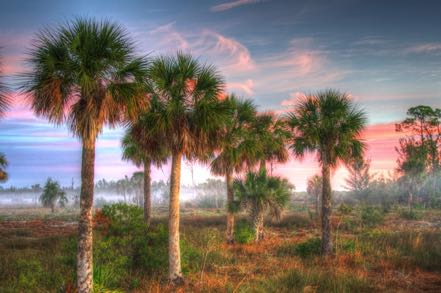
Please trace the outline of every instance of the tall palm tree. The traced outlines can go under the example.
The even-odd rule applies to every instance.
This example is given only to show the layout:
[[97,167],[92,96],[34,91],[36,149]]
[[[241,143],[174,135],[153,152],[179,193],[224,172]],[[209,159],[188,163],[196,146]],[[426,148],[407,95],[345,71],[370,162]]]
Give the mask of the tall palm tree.
[[272,165],[274,162],[283,163],[289,159],[289,154],[287,148],[288,139],[290,135],[289,131],[286,130],[286,126],[284,121],[276,117],[273,113],[268,112],[259,114],[253,125],[251,133],[254,143],[255,149],[255,153],[260,163],[260,170],[266,170],[266,165],[268,161]]
[[223,79],[213,66],[202,65],[191,56],[178,52],[176,56],[161,56],[152,61],[149,74],[152,84],[153,95],[150,110],[141,116],[140,123],[152,137],[161,134],[165,136],[167,148],[171,151],[172,160],[170,181],[169,228],[169,277],[172,284],[179,285],[183,283],[181,268],[179,237],[179,206],[181,162],[184,155],[188,160],[199,159],[207,159],[207,155],[217,146],[220,139],[220,134],[229,118],[231,111],[219,99],[224,84]]
[[234,201],[233,178],[234,172],[242,172],[246,166],[245,162],[249,162],[256,157],[254,154],[255,150],[254,145],[247,137],[252,123],[256,117],[256,107],[251,100],[240,100],[233,94],[226,97],[225,101],[234,112],[232,118],[229,122],[223,135],[220,147],[220,151],[211,163],[211,172],[215,175],[225,176],[227,188],[227,222],[226,235],[228,243],[234,243],[234,213],[233,209]]
[[66,123],[73,134],[81,140],[82,146],[81,190],[80,215],[78,230],[77,273],[78,292],[91,292],[93,287],[92,276],[93,267],[92,260],[92,214],[94,179],[95,145],[97,136],[102,132],[104,125],[112,127],[118,124],[126,118],[135,119],[139,110],[145,108],[145,79],[147,72],[147,63],[145,58],[135,58],[133,45],[124,29],[118,25],[110,22],[79,18],[55,29],[46,29],[38,34],[31,50],[29,61],[32,70],[24,76],[23,89],[29,96],[32,108],[37,115],[47,117],[49,121],[57,125]]
[[151,207],[152,203],[151,194],[151,165],[153,164],[159,167],[167,162],[167,158],[169,157],[169,152],[164,143],[164,137],[161,135],[155,137],[151,136],[138,124],[134,124],[131,128],[128,129],[122,141],[123,153],[123,159],[132,161],[135,165],[139,167],[142,165],[144,169],[143,176],[144,186],[143,190],[144,196],[144,219],[147,226],[150,226],[151,216]]
[[317,154],[317,158],[322,168],[322,178],[323,182],[322,193],[322,255],[328,255],[332,253],[331,227],[330,225],[331,205],[331,190],[330,175],[331,169],[337,167],[338,163],[342,162],[346,164],[350,163],[353,159],[362,157],[365,147],[364,143],[360,140],[360,135],[366,124],[366,115],[364,111],[357,109],[347,94],[341,93],[334,90],[327,90],[314,95],[310,95],[299,101],[294,110],[288,114],[288,123],[293,132],[293,139],[291,148],[296,156],[301,158],[308,152],[312,152]]
[[255,235],[255,242],[258,242],[263,239],[263,235],[264,219],[265,213],[269,213],[273,218],[280,219],[282,210],[287,204],[291,195],[291,191],[295,187],[285,179],[279,177],[267,176],[267,173],[265,169],[261,169],[257,172],[248,172],[244,180],[236,179],[234,182],[234,188],[240,202],[243,206],[247,207],[253,224]]

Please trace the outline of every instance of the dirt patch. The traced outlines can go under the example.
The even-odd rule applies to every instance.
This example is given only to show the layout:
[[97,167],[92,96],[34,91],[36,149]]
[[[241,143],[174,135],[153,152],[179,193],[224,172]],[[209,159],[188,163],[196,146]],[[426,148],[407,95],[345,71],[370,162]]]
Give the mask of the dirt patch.
[[55,237],[73,235],[77,230],[77,222],[69,222],[53,220],[31,220],[29,221],[4,221],[0,222],[0,238],[18,238],[22,237],[41,238]]

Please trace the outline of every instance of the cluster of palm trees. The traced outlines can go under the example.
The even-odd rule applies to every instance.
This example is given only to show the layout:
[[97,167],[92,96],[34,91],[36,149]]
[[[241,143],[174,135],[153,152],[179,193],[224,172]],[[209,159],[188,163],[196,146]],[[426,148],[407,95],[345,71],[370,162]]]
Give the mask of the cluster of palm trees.
[[[227,216],[226,241],[234,242],[234,190],[255,210],[256,232],[260,232],[263,225],[261,211],[270,206],[282,205],[289,185],[286,180],[267,178],[267,166],[275,162],[282,163],[289,159],[289,149],[298,157],[303,157],[306,152],[315,152],[322,167],[323,189],[322,208],[323,254],[332,254],[332,244],[330,236],[331,188],[330,182],[331,170],[341,161],[346,163],[362,154],[364,146],[358,137],[366,122],[364,113],[356,109],[347,95],[331,90],[305,97],[291,112],[281,118],[269,113],[259,113],[252,101],[224,94],[224,79],[214,66],[201,63],[190,55],[179,52],[175,55],[152,58],[135,57],[133,44],[124,29],[114,23],[87,19],[78,19],[55,30],[47,30],[38,34],[29,58],[30,72],[26,75],[21,89],[29,95],[33,112],[56,124],[67,124],[70,130],[82,143],[82,153],[80,215],[78,230],[77,283],[79,292],[92,292],[92,211],[94,180],[95,143],[104,126],[124,125],[128,128],[123,139],[124,158],[144,167],[145,219],[148,225],[151,217],[150,170],[152,164],[162,165],[171,157],[169,217],[169,280],[177,286],[183,282],[180,253],[179,215],[181,163],[183,158],[209,163],[213,174],[225,176],[227,187]],[[266,191],[257,196],[252,182],[260,182]],[[234,181],[234,177],[246,173],[245,181]],[[268,193],[273,194],[269,201],[260,197]],[[268,205],[270,201],[280,199],[276,205]]]

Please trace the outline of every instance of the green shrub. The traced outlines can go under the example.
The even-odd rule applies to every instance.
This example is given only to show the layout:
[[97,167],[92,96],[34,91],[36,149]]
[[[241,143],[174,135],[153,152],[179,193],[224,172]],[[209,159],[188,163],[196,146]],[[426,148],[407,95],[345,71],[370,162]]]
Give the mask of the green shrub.
[[94,244],[94,268],[93,266],[94,274],[94,283],[109,289],[113,289],[122,286],[128,275],[128,272],[131,266],[131,255],[125,252],[123,248],[120,246],[121,242],[114,237],[97,239]]
[[320,255],[321,251],[321,239],[319,238],[311,238],[299,244],[297,244],[294,248],[294,254],[302,258],[305,258],[316,255]]
[[138,206],[132,205],[128,205],[124,203],[117,203],[110,205],[105,205],[101,210],[102,215],[108,218],[110,222],[109,221],[108,231],[105,231],[115,236],[127,236],[133,233],[140,233],[146,229],[145,223],[144,225],[143,210]]
[[356,251],[356,243],[353,239],[349,239],[340,244],[340,249],[345,252],[349,252],[352,253]]
[[161,224],[156,225],[158,226],[151,226],[147,233],[142,237],[137,238],[137,245],[140,249],[136,251],[136,258],[135,265],[139,265],[142,269],[150,273],[165,273],[168,267],[168,231],[165,225]]
[[235,239],[238,243],[245,244],[250,243],[254,240],[255,236],[254,230],[247,221],[239,221],[235,226]]
[[383,212],[379,209],[375,207],[367,206],[368,207],[363,207],[361,211],[361,220],[363,225],[369,227],[373,227],[382,224],[384,221],[384,216]]
[[417,220],[421,219],[421,214],[414,211],[405,210],[401,210],[400,209],[399,214],[402,219],[411,220]]
[[338,211],[343,215],[347,215],[351,213],[353,209],[351,206],[344,204],[346,203],[341,203],[339,207],[338,206]]

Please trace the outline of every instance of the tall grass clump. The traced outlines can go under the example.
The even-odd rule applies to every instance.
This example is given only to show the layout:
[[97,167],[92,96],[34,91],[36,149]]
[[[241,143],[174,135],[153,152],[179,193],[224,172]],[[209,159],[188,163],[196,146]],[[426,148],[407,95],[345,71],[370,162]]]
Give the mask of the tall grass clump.
[[304,270],[294,270],[284,274],[266,285],[264,292],[320,292],[333,293],[368,292],[372,292],[374,289],[372,285],[365,279],[357,277],[351,274],[338,274],[317,270],[306,269]]

